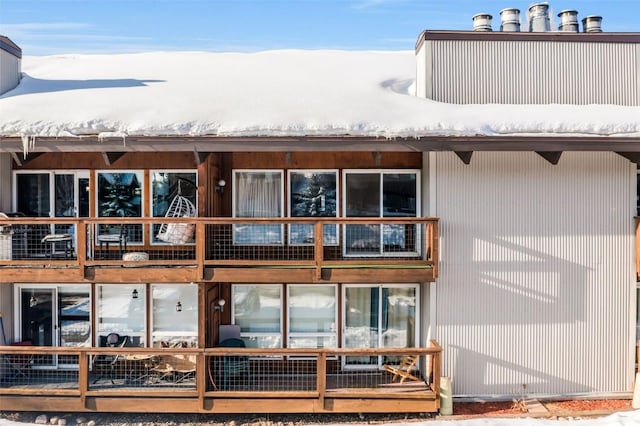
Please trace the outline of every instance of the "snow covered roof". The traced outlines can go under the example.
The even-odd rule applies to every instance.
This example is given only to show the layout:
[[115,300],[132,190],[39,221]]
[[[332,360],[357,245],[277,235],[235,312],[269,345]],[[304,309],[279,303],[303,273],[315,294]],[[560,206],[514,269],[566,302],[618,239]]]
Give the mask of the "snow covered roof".
[[43,57],[23,56],[22,65],[24,76],[17,88],[0,96],[0,137],[69,137],[86,135],[109,136],[225,136],[235,137],[274,136],[361,136],[386,138],[440,136],[592,136],[640,137],[640,107],[597,105],[464,105],[444,104],[413,96],[416,62],[413,51],[390,51],[281,50],[253,53],[163,52],[102,55],[63,55]]

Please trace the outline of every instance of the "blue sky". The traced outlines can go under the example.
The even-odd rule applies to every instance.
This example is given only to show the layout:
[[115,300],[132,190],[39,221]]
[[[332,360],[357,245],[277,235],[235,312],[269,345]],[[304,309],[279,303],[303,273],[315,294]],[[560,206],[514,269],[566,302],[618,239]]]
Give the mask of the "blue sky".
[[[494,16],[493,27],[499,29],[499,10],[509,7],[518,7],[524,15],[532,1],[512,0],[0,0],[0,34],[8,36],[22,48],[25,55],[42,55],[68,53],[110,53],[173,50],[237,51],[246,52],[277,49],[411,50],[420,32],[425,29],[469,30],[472,26],[471,16],[479,12],[488,12]],[[640,0],[549,0],[549,4],[554,14],[564,9],[578,9],[580,18],[589,15],[602,15],[604,31],[640,32]]]

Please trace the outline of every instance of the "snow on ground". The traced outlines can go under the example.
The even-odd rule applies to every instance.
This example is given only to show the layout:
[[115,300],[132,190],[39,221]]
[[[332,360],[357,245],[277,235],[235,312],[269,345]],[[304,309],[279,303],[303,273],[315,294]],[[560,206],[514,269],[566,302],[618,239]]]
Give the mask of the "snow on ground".
[[415,97],[411,92],[415,86],[416,60],[413,51],[395,51],[280,50],[254,53],[169,52],[102,55],[62,55],[43,57],[23,57],[23,79],[17,88],[0,96],[0,136],[161,136],[182,135],[247,136],[340,136],[408,137],[468,135],[640,136],[640,108],[608,105],[452,105]]
[[[619,412],[605,417],[579,420],[575,419],[560,420],[538,419],[516,418],[480,418],[464,420],[435,420],[422,422],[390,423],[388,425],[401,426],[512,426],[555,426],[559,425],[568,426],[623,426],[640,425],[640,411]],[[31,424],[29,423],[22,423],[0,418],[0,426],[23,426]],[[348,426],[365,426],[365,424],[361,425],[351,424]],[[324,423],[322,426],[331,426]]]

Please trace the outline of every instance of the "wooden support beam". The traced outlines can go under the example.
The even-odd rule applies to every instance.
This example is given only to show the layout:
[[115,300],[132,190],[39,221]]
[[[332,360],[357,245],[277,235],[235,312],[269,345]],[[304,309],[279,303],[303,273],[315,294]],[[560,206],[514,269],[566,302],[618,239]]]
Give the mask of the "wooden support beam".
[[557,165],[562,154],[562,151],[537,151],[535,152],[553,165]]
[[123,156],[126,152],[103,152],[103,158],[106,165],[109,166],[113,165],[117,160]]
[[16,152],[12,152],[12,157],[15,163],[19,166],[23,166],[34,160],[44,154],[43,152],[30,152],[23,156],[23,157],[24,158],[20,159]]
[[205,162],[206,162],[210,154],[209,152],[200,152],[196,150],[194,150],[194,155],[195,163],[196,167]]
[[617,152],[615,153],[627,159],[631,162],[636,164],[640,164],[640,152]]
[[473,151],[454,151],[456,155],[460,158],[464,164],[469,165],[472,157]]

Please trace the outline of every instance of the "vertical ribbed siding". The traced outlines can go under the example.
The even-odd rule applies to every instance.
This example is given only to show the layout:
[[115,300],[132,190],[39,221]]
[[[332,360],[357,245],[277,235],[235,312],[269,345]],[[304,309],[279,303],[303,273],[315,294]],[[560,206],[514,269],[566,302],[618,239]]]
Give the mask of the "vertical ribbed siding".
[[12,195],[11,189],[12,175],[12,159],[10,153],[0,153],[0,212],[7,212],[11,211]]
[[612,153],[564,153],[558,165],[554,167],[535,153],[476,153],[468,167],[452,153],[437,153],[437,214],[441,219],[441,269],[437,284],[436,321],[437,338],[444,347],[443,373],[452,377],[454,395],[518,395],[526,383],[526,393],[561,394],[618,392],[631,390],[633,374],[635,264],[633,219],[635,198],[634,174],[629,162]]
[[527,41],[505,41],[444,40],[433,42],[430,49],[424,49],[418,54],[434,56],[430,69],[420,71],[426,75],[418,74],[418,80],[425,80],[425,86],[431,85],[432,99],[443,102],[464,104],[477,103],[542,104],[550,103],[640,105],[639,45],[630,43],[606,43]]
[[16,87],[19,82],[21,69],[20,68],[20,59],[5,51],[0,49],[0,95],[3,93]]

